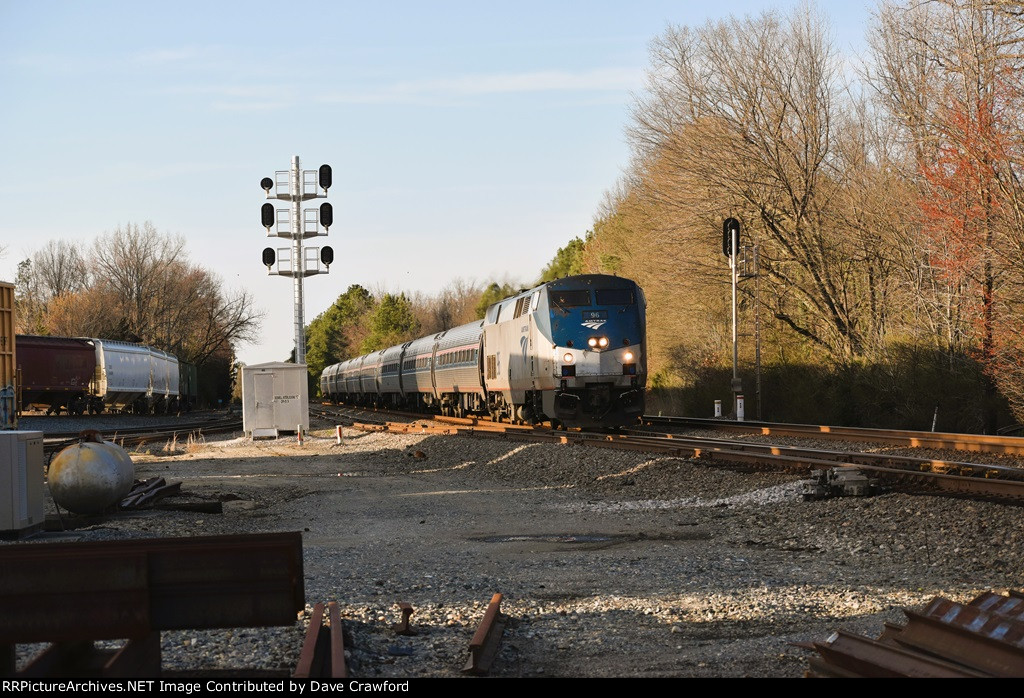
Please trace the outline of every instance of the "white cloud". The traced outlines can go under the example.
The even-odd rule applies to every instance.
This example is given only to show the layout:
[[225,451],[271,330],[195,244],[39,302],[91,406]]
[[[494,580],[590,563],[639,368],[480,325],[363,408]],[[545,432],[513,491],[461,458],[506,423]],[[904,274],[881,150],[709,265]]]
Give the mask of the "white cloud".
[[217,47],[195,46],[185,46],[180,48],[166,49],[157,49],[137,54],[132,58],[133,62],[149,64],[179,64],[184,62],[207,61],[217,52]]
[[433,100],[446,97],[457,97],[530,92],[574,92],[627,91],[639,88],[643,81],[643,70],[638,68],[606,68],[579,72],[561,71],[538,71],[519,73],[473,74],[447,78],[438,78],[399,82],[375,90],[335,92],[322,97],[320,101],[351,103],[370,103]]

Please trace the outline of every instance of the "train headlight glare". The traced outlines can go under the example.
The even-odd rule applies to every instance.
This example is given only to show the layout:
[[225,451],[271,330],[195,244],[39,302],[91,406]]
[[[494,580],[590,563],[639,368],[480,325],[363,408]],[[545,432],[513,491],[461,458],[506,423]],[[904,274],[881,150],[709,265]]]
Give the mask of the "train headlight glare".
[[564,363],[570,365],[574,363],[575,359],[574,355],[572,353],[566,352],[563,357]]
[[592,348],[596,347],[598,343],[598,342],[597,338],[593,337],[592,337],[588,339],[588,345]]
[[607,337],[600,337],[598,340],[598,345],[602,348],[603,348],[607,347],[609,342],[608,341]]
[[628,351],[626,351],[623,356],[624,361],[626,362],[630,362],[633,360],[634,356],[632,352]]

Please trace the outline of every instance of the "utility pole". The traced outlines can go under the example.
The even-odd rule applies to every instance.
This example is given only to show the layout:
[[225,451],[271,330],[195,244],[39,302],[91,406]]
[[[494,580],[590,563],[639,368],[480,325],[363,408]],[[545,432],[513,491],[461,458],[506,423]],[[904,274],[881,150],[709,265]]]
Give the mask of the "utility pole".
[[263,250],[262,261],[270,275],[291,276],[293,280],[295,363],[304,365],[306,350],[305,346],[303,280],[307,276],[329,273],[329,267],[334,258],[332,248],[326,245],[322,248],[308,247],[304,249],[302,243],[305,238],[327,235],[333,222],[333,209],[330,203],[324,202],[317,208],[301,209],[301,203],[310,199],[325,198],[332,183],[332,169],[326,163],[317,170],[301,170],[299,156],[293,156],[290,170],[276,171],[274,179],[266,177],[261,180],[261,187],[265,190],[267,199],[290,201],[292,207],[277,209],[270,202],[261,206],[261,221],[267,232],[267,236],[292,239],[291,247],[274,248],[268,247]]

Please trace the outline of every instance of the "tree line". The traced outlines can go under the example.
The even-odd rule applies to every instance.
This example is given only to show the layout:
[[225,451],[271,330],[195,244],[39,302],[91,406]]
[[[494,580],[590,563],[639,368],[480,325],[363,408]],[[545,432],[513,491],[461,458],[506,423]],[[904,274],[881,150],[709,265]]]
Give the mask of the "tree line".
[[[1009,412],[1024,422],[1024,169],[1024,4],[978,0],[880,2],[867,32],[868,54],[855,66],[837,52],[826,21],[814,7],[669,28],[652,42],[646,89],[634,103],[627,133],[633,156],[626,175],[610,190],[589,234],[561,251],[578,269],[618,273],[634,278],[648,291],[653,385],[689,389],[731,362],[728,260],[721,253],[722,220],[734,216],[742,221],[741,344],[748,375],[757,327],[764,368],[812,390],[825,389],[790,369],[825,370],[839,400],[856,393],[869,401],[915,400],[878,384],[887,382],[905,392],[931,392],[923,401],[970,404],[956,426],[994,431]],[[910,409],[896,404],[877,410],[878,418]],[[863,405],[859,421],[870,421],[871,405]]]
[[318,315],[308,326],[306,332],[307,351],[306,360],[312,384],[318,387],[319,376],[325,367],[344,360],[399,344],[410,340],[444,331],[482,318],[488,306],[518,291],[518,287],[507,281],[484,284],[455,278],[436,295],[378,290],[374,293],[357,284],[352,285],[326,310]]
[[[306,359],[313,391],[319,390],[319,375],[329,365],[418,338],[438,333],[483,318],[489,306],[518,292],[522,287],[508,280],[481,283],[456,277],[435,295],[378,290],[373,292],[358,284],[351,285],[328,309],[318,315],[306,328]],[[583,249],[583,242],[576,239],[557,252],[554,258],[541,272],[539,279],[530,286],[584,271],[578,257]]]
[[19,264],[16,277],[16,332],[23,334],[100,338],[145,344],[166,351],[200,368],[201,389],[206,389],[208,401],[230,394],[230,372],[235,344],[255,339],[261,317],[248,290],[226,290],[218,276],[189,259],[182,237],[161,233],[149,222],[142,225],[128,224],[98,236],[91,244],[82,245],[54,239]]

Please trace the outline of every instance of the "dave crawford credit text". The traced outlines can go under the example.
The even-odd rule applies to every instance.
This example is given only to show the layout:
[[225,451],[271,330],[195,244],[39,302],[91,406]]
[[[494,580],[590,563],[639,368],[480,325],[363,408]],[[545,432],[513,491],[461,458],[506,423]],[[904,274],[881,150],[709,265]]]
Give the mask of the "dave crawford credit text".
[[0,680],[0,692],[76,693],[107,692],[149,692],[176,693],[189,695],[207,692],[284,693],[298,694],[339,692],[362,693],[387,692],[406,692],[410,691],[409,682],[350,680],[289,680],[273,681],[227,680],[183,681],[148,680],[106,680],[99,679],[78,681],[68,680],[55,681],[37,680]]

